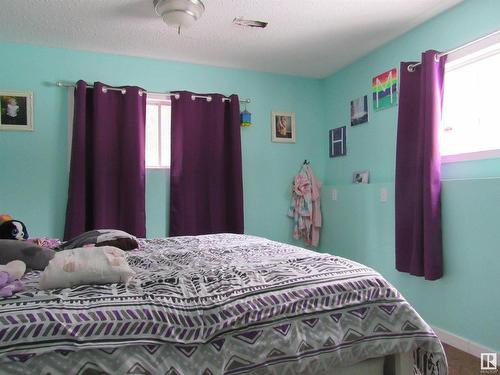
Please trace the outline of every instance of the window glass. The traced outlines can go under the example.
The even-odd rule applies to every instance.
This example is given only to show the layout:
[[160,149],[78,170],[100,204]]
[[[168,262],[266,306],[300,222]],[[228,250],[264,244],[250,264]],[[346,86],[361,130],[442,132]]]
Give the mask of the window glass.
[[171,119],[171,107],[168,105],[161,105],[161,142],[162,146],[161,159],[161,165],[170,166],[171,150],[171,125],[170,127]]
[[488,52],[483,55],[479,53],[446,64],[442,125],[440,141],[442,157],[469,154],[475,154],[476,157],[465,157],[461,160],[493,157],[497,152],[500,157],[500,116],[496,113],[499,109],[500,97],[500,49],[491,52],[491,47]]
[[171,109],[169,101],[166,98],[148,97],[146,112],[146,168],[170,168],[170,133]]

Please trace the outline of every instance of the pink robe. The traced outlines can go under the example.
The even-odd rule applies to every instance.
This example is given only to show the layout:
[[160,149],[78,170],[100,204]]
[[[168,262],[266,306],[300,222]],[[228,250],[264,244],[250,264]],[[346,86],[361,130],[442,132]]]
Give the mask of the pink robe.
[[302,168],[300,172],[295,176],[292,191],[292,197],[288,215],[294,219],[293,237],[296,239],[302,238],[305,243],[316,247],[319,245],[320,233],[320,229],[322,225],[322,220],[320,204],[321,198],[321,182],[316,178],[310,165],[306,164]]

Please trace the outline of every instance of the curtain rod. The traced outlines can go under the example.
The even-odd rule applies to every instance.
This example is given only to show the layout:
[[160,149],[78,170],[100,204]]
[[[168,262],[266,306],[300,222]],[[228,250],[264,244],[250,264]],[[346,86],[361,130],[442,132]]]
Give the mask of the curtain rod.
[[[168,93],[155,92],[140,90],[138,95],[142,95],[143,93],[150,94],[163,95],[173,97],[177,99],[180,97],[178,93],[174,93],[166,92]],[[58,81],[54,84],[59,87],[71,87],[76,88],[76,84],[67,82]],[[122,95],[126,93],[126,88],[106,87],[102,89],[105,93],[107,90],[116,91],[121,91]],[[213,100],[211,96],[197,95],[192,95],[192,100],[199,98],[205,99],[209,101]],[[244,103],[246,104],[251,103],[251,99],[239,99],[240,103]],[[94,85],[87,85],[86,88],[94,88]],[[223,98],[222,101],[230,101],[230,98]]]
[[[479,42],[495,35],[500,33],[500,29],[480,37],[450,50],[440,53],[436,54],[435,57],[436,63],[442,57],[461,50],[469,46]],[[408,65],[407,69],[409,70],[407,71],[413,72],[415,68],[416,67],[422,64],[419,62],[417,63]]]

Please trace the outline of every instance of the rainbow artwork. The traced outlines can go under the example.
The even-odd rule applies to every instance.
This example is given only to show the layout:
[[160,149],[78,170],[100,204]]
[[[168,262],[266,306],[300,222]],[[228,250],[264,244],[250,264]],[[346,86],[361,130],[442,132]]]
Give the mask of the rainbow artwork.
[[394,68],[377,76],[372,79],[373,103],[373,110],[382,110],[393,106],[397,104],[397,83],[398,79],[397,72],[397,68]]

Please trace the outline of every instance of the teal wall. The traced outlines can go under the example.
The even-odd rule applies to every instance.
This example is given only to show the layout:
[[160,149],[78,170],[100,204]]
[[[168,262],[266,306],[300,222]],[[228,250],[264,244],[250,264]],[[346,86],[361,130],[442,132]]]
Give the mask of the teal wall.
[[[204,92],[236,93],[252,99],[253,126],[242,131],[246,232],[290,243],[291,222],[286,217],[291,179],[304,159],[310,159],[319,178],[324,180],[323,199],[324,222],[322,251],[329,251],[373,266],[398,287],[426,320],[438,327],[500,351],[499,243],[498,214],[500,210],[500,160],[449,164],[443,167],[443,209],[445,276],[439,281],[431,282],[396,272],[394,268],[394,174],[397,107],[372,114],[369,123],[348,129],[348,156],[334,159],[327,159],[327,132],[330,128],[349,124],[349,100],[370,93],[371,77],[395,66],[402,60],[418,60],[420,52],[430,48],[446,50],[500,27],[500,2],[495,0],[470,0],[437,17],[370,54],[325,80],[319,80],[130,57],[10,44],[0,44],[0,89],[33,90],[35,97],[35,133],[0,132],[0,213],[10,213],[26,222],[33,235],[62,236],[67,190],[67,92],[51,85],[54,81],[99,80],[113,85],[136,84],[153,91],[183,89]],[[168,177],[165,171],[151,170],[147,176],[147,203],[148,237],[163,236],[167,233]],[[270,114],[272,110],[293,111],[297,112],[297,144],[275,144],[270,141]],[[372,183],[365,186],[350,185],[352,171],[370,169]],[[382,187],[389,190],[389,202],[379,203],[379,192]],[[338,189],[338,201],[331,201],[331,187]]]
[[[35,129],[34,133],[0,132],[0,213],[8,213],[26,222],[32,236],[63,236],[68,174],[67,109],[67,90],[52,86],[57,80],[74,81],[81,79],[91,82],[99,80],[112,85],[134,84],[153,91],[188,90],[204,92],[236,93],[253,101],[247,108],[252,112],[253,127],[242,129],[242,138],[246,232],[290,242],[291,220],[286,218],[289,201],[289,188],[292,178],[305,158],[310,159],[317,170],[323,172],[327,147],[322,141],[324,116],[320,80],[288,76],[131,57],[11,44],[0,44],[0,90],[34,91],[34,119]],[[168,181],[166,171],[151,170],[147,176],[147,236],[165,236],[167,224]],[[272,144],[270,122],[272,110],[296,112],[297,126],[297,144]]]
[[[394,183],[397,107],[378,112],[370,111],[370,121],[366,124],[348,128],[347,156],[328,160],[325,169],[325,188],[322,193],[325,218],[322,249],[356,260],[374,267],[398,288],[430,324],[491,348],[500,351],[500,251],[499,213],[500,209],[500,159],[443,165],[443,206],[444,276],[441,280],[432,282],[397,272],[394,266]],[[326,117],[330,128],[349,124],[349,104],[351,99],[370,93],[372,77],[399,65],[400,61],[420,60],[420,53],[428,49],[447,50],[500,28],[500,0],[470,0],[433,19],[345,68],[324,81]],[[372,184],[363,186],[351,185],[352,171],[369,170]],[[379,201],[380,188],[388,188],[389,200],[385,204]],[[331,201],[331,188],[338,190],[338,201]]]

